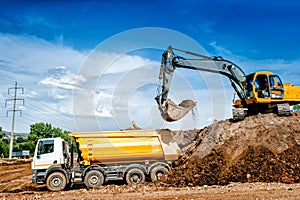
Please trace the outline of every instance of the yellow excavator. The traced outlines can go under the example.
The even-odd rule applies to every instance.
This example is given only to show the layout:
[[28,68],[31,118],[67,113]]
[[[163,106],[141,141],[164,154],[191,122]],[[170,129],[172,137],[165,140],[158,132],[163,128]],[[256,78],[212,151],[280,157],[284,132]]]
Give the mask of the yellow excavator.
[[[182,68],[221,74],[229,78],[232,86],[239,98],[233,102],[232,116],[234,120],[242,120],[246,116],[255,115],[259,113],[276,113],[280,115],[290,115],[290,106],[295,105],[300,103],[300,86],[295,86],[289,83],[283,84],[279,76],[267,71],[256,72],[246,75],[241,68],[232,62],[221,57],[212,57],[195,53],[194,52],[178,49],[170,46],[163,52],[162,57],[159,77],[161,84],[158,89],[159,93],[155,98],[162,116],[167,122],[176,121],[181,119],[197,104],[192,100],[184,100],[178,105],[168,98],[168,94],[170,89],[173,74],[176,68]],[[197,57],[197,59],[191,58],[185,58],[179,55],[175,55],[174,51],[177,51]]]

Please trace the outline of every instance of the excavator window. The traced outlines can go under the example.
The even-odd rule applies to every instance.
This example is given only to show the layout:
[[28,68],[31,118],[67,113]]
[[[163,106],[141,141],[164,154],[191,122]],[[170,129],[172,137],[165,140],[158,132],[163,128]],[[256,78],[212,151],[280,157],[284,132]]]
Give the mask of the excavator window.
[[250,74],[252,75],[248,75],[246,78],[245,93],[247,99],[251,99],[253,96],[253,75],[255,74]]
[[270,96],[269,89],[269,83],[268,79],[266,75],[262,74],[263,75],[258,75],[257,74],[256,79],[254,84],[259,98],[266,98]]
[[269,76],[270,88],[271,94],[271,98],[283,98],[284,92],[284,90],[282,82],[279,76],[275,75],[271,75]]
[[282,88],[282,86],[283,86],[281,81],[279,77],[276,75],[272,75],[269,77],[270,83],[270,87],[273,88]]

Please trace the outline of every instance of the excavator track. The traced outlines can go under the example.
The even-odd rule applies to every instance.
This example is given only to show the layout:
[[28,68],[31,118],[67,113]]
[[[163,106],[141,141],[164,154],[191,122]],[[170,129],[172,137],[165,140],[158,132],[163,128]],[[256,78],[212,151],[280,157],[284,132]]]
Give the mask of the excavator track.
[[245,117],[245,113],[243,108],[233,108],[232,111],[233,120],[243,120]]
[[278,115],[289,116],[291,113],[290,109],[290,105],[288,103],[284,103],[282,104],[277,104],[277,109]]

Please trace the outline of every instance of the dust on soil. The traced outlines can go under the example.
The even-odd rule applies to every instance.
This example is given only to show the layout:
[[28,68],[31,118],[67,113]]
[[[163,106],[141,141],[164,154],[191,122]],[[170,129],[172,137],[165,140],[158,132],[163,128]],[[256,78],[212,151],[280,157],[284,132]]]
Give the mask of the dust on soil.
[[30,162],[6,163],[0,163],[0,199],[82,199],[106,199],[110,198],[119,199],[192,199],[239,199],[243,198],[250,199],[272,198],[281,199],[295,199],[300,197],[300,120],[300,112],[288,117],[279,117],[273,114],[260,115],[249,117],[239,122],[233,122],[229,120],[217,121],[201,130],[175,131],[168,131],[177,142],[183,150],[184,154],[174,165],[163,183],[148,183],[136,185],[115,185],[109,184],[94,190],[88,190],[81,187],[55,193],[47,191],[45,185],[39,186],[31,184],[31,173]]

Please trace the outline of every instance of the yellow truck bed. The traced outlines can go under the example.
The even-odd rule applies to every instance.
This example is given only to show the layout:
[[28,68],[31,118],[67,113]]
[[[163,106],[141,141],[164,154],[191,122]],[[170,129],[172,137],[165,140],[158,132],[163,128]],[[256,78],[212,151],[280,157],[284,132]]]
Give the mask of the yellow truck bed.
[[99,132],[77,132],[69,133],[70,136],[74,137],[76,141],[79,145],[79,149],[81,150],[81,154],[84,160],[85,164],[90,164],[133,163],[143,162],[147,161],[152,162],[163,161],[165,160],[169,162],[178,159],[178,155],[180,151],[177,142],[174,146],[174,141],[168,141],[168,143],[162,142],[160,133],[154,130],[127,130],[129,131]]

